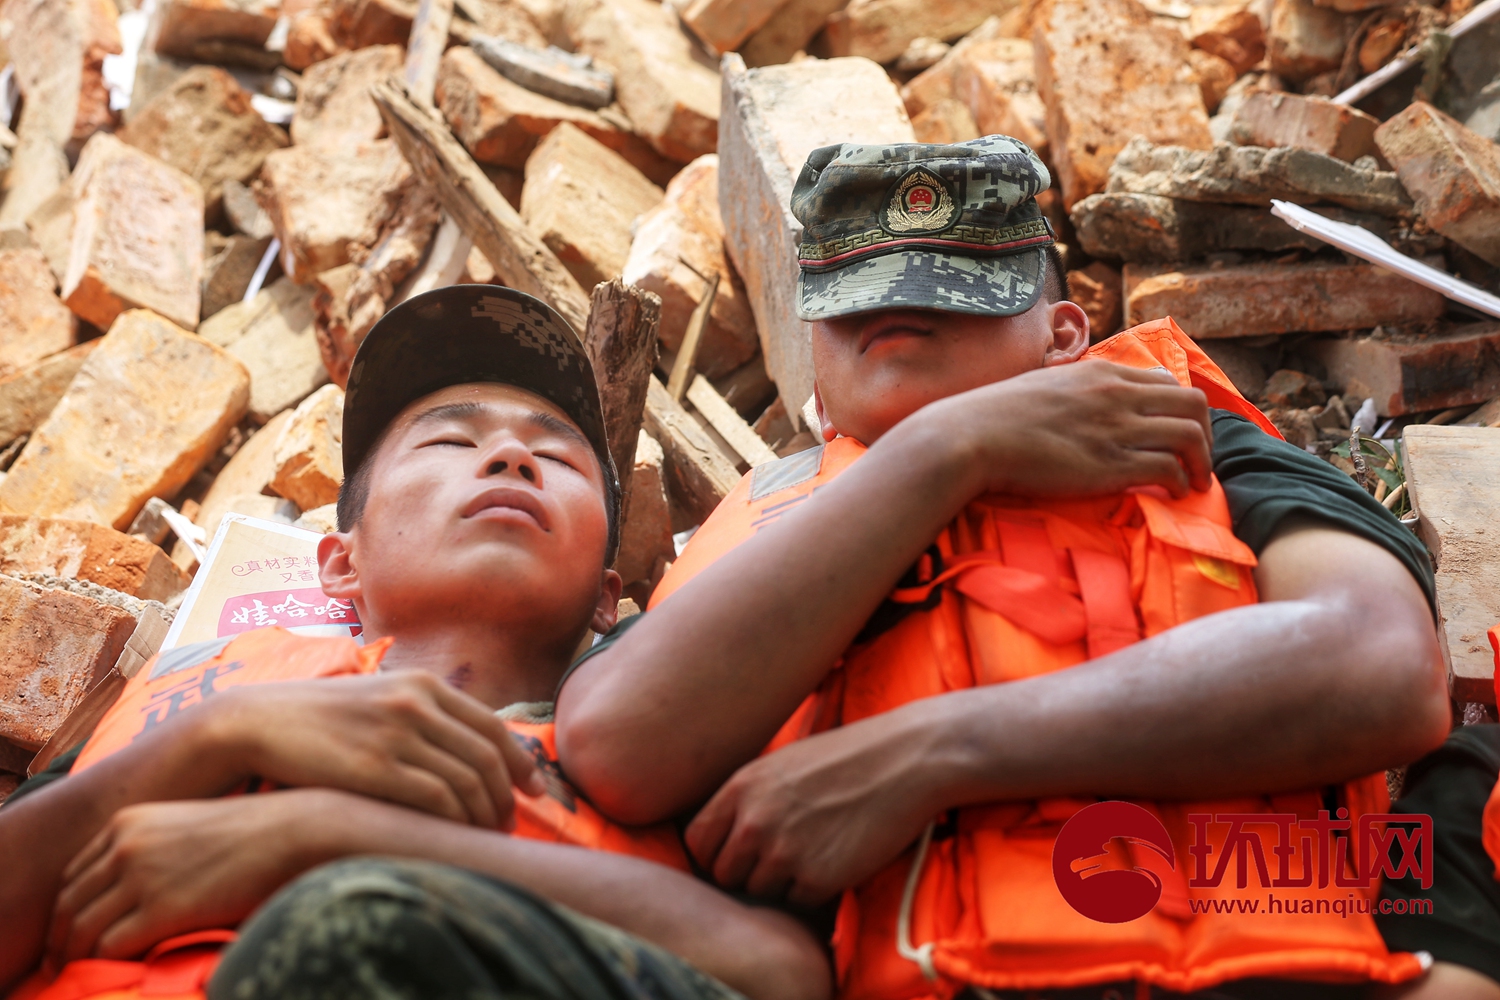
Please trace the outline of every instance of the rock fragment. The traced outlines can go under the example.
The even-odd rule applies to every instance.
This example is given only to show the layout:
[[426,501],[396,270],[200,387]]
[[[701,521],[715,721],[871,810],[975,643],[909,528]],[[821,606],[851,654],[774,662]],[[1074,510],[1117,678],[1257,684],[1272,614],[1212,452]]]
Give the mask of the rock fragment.
[[338,490],[343,478],[341,449],[344,391],[330,384],[315,392],[300,404],[276,440],[274,452],[275,474],[270,485],[273,490],[306,511],[337,501]]
[[1171,316],[1177,318],[1194,339],[1369,328],[1382,323],[1412,323],[1438,319],[1446,309],[1442,295],[1372,265],[1316,261],[1300,264],[1255,263],[1217,268],[1208,265],[1162,266],[1127,264],[1124,269],[1125,326]]
[[1120,272],[1101,261],[1095,261],[1084,268],[1067,273],[1070,300],[1080,305],[1088,316],[1091,340],[1097,341],[1120,330],[1123,313],[1122,281]]
[[195,329],[200,316],[204,204],[202,187],[187,174],[102,132],[91,139],[84,149],[71,181],[76,199],[69,262],[61,293],[73,313],[106,330],[124,310],[147,308],[187,330]]
[[668,187],[663,201],[640,217],[622,275],[623,281],[661,296],[660,342],[664,349],[675,353],[679,349],[690,316],[705,294],[706,280],[716,274],[720,279],[694,367],[712,380],[738,369],[760,350],[754,318],[743,285],[729,263],[724,246],[724,227],[719,205],[719,159],[710,153],[686,166]]
[[150,496],[172,497],[212,455],[246,410],[250,378],[241,364],[225,352],[144,309],[122,314],[86,361],[53,411],[35,432],[0,486],[0,512],[91,520],[124,531]]
[[1194,7],[1189,17],[1188,28],[1189,39],[1193,47],[1220,57],[1230,63],[1237,74],[1243,74],[1261,62],[1266,51],[1264,29],[1260,17],[1247,7],[1237,4],[1214,4]]
[[1051,153],[1066,207],[1105,188],[1111,162],[1134,136],[1153,143],[1204,151],[1212,146],[1206,112],[1197,81],[1188,61],[1188,44],[1178,31],[1158,25],[1144,8],[1132,0],[1058,0],[1039,17],[1036,28],[1036,83],[1047,111],[1047,134],[1053,138]]
[[537,147],[528,160],[521,209],[522,220],[550,248],[586,290],[620,275],[630,253],[631,227],[637,217],[660,203],[664,193],[628,162],[568,123],[558,125]]

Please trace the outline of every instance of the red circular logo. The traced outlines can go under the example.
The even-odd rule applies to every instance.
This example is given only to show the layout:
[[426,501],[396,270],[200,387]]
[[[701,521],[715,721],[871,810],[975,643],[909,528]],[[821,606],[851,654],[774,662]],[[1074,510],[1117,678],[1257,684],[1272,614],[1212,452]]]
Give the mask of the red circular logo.
[[936,202],[936,193],[932,188],[921,185],[915,185],[905,195],[906,208],[908,212],[917,213],[928,213],[934,209]]
[[1175,852],[1167,831],[1159,819],[1143,807],[1125,801],[1106,801],[1089,805],[1072,816],[1062,827],[1053,846],[1052,864],[1055,882],[1064,900],[1079,913],[1098,922],[1121,923],[1141,918],[1157,904],[1163,890],[1160,876],[1133,863],[1130,869],[1104,869],[1104,864],[1112,859],[1108,843],[1116,837],[1159,854],[1169,866],[1175,867]]

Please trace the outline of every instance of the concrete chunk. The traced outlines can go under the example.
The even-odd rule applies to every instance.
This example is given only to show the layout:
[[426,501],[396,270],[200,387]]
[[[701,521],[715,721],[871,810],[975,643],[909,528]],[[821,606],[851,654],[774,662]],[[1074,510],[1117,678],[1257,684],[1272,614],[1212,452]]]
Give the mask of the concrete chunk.
[[1377,410],[1384,417],[1477,404],[1500,395],[1500,323],[1483,322],[1423,335],[1389,330],[1383,327],[1367,335],[1352,338],[1309,342],[1306,349],[1327,368],[1329,381],[1349,396],[1374,399]]
[[1236,111],[1230,127],[1229,139],[1236,144],[1267,147],[1290,146],[1313,151],[1351,163],[1361,157],[1376,154],[1374,136],[1379,120],[1357,109],[1319,97],[1280,93],[1259,92],[1250,94]]
[[711,153],[691,163],[669,184],[663,202],[640,217],[621,278],[626,282],[661,296],[661,344],[667,351],[678,352],[690,315],[704,296],[707,278],[718,273],[720,280],[695,363],[696,370],[713,379],[728,374],[759,352],[759,339],[744,287],[725,255],[723,223],[719,206],[719,160]]
[[880,63],[889,63],[901,55],[915,39],[924,37],[947,41],[963,36],[991,16],[1003,14],[1017,5],[1016,0],[852,0],[845,8],[829,17],[826,30],[830,52],[834,55],[864,57]]
[[43,574],[91,582],[145,600],[166,601],[184,590],[190,581],[155,543],[92,522],[0,514],[0,572],[10,577]]
[[251,107],[250,96],[226,70],[209,66],[195,66],[153,99],[117,134],[122,141],[153,156],[194,178],[202,186],[207,218],[211,221],[220,215],[225,180],[244,182],[254,177],[269,152],[289,145],[285,131],[267,122]]
[[1037,86],[1047,110],[1047,134],[1053,137],[1052,158],[1066,207],[1105,188],[1111,162],[1134,136],[1150,142],[1204,151],[1212,146],[1207,115],[1194,72],[1188,62],[1188,44],[1179,32],[1159,25],[1136,0],[1057,0],[1039,19],[1035,28]]
[[1299,264],[1258,263],[1226,267],[1126,265],[1124,269],[1125,326],[1170,316],[1176,318],[1191,336],[1199,339],[1369,328],[1381,323],[1408,323],[1438,319],[1446,309],[1442,295],[1372,265],[1314,262]]
[[0,577],[0,738],[33,750],[39,749],[82,700],[94,683],[112,668],[137,625],[131,613],[81,595],[41,587],[9,577]]
[[92,340],[60,353],[52,355],[0,380],[0,440],[8,444],[23,434],[29,433],[42,423],[57,404],[90,353],[100,344],[101,340]]
[[698,61],[689,39],[684,35],[669,10],[647,0],[610,0],[596,5],[570,27],[576,51],[590,56],[615,76],[617,101],[636,129],[662,156],[682,164],[715,149],[720,98],[718,73]]
[[1153,144],[1139,137],[1122,149],[1109,170],[1108,193],[1150,194],[1195,201],[1268,206],[1273,198],[1308,205],[1327,200],[1350,208],[1386,216],[1409,214],[1412,202],[1394,172],[1358,167],[1309,150],[1284,147],[1274,149],[1218,144],[1208,151]]
[[336,502],[343,475],[341,447],[344,394],[342,389],[331,385],[318,390],[299,405],[275,442],[274,461],[276,472],[270,484],[272,489],[305,511]]
[[399,45],[378,45],[333,56],[308,68],[298,89],[296,111],[291,124],[291,137],[298,145],[322,145],[345,148],[381,138],[386,134],[383,122],[368,92],[369,86],[403,70],[405,50]]
[[283,278],[260,291],[251,301],[232,304],[204,323],[199,332],[203,338],[225,349],[244,364],[250,375],[249,416],[261,423],[296,405],[328,380],[314,331],[313,291]]
[[664,193],[622,158],[566,122],[549,133],[528,159],[520,214],[530,229],[550,248],[586,290],[620,275],[630,252],[632,224],[638,216],[660,204]]
[[767,369],[784,399],[806,400],[811,394],[814,383],[809,332],[796,315],[797,248],[802,228],[790,213],[790,196],[795,179],[809,153],[820,146],[847,141],[878,143],[914,142],[915,137],[898,93],[883,69],[869,60],[846,58],[802,62],[747,71],[742,60],[732,54],[725,57],[724,106],[721,122],[720,203],[729,255],[744,284],[756,320]]
[[195,328],[200,317],[204,203],[201,185],[188,175],[102,132],[88,142],[73,176],[74,222],[68,269],[62,286],[62,296],[73,313],[106,330],[124,310],[147,308],[189,331]]
[[1439,232],[1491,264],[1500,265],[1500,147],[1424,102],[1416,102],[1378,128],[1374,137],[1385,157],[1394,165],[1401,182],[1414,199],[1421,218]]
[[46,421],[35,432],[0,486],[0,512],[91,520],[124,531],[150,496],[174,496],[222,443],[230,428],[244,415],[249,393],[249,377],[242,365],[220,349],[144,309],[123,313],[86,361]]
[[10,375],[44,358],[73,346],[77,338],[76,319],[55,294],[54,276],[43,254],[37,249],[0,250],[0,378]]

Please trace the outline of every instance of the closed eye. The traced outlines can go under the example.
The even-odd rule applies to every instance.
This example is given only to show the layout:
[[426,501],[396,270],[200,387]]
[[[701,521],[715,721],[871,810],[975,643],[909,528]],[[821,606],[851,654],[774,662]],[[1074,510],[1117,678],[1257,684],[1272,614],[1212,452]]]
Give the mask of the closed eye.
[[477,447],[474,442],[466,439],[454,438],[439,438],[419,444],[417,447],[422,448],[437,446],[450,446],[470,448]]

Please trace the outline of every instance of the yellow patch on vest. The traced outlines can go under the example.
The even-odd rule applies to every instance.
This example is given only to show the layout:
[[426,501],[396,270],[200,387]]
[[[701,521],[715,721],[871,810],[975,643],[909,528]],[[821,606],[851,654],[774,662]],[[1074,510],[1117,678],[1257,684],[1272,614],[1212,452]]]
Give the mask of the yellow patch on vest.
[[1240,586],[1240,578],[1237,568],[1232,564],[1219,559],[1199,554],[1193,554],[1194,565],[1204,577],[1229,589],[1238,590]]

